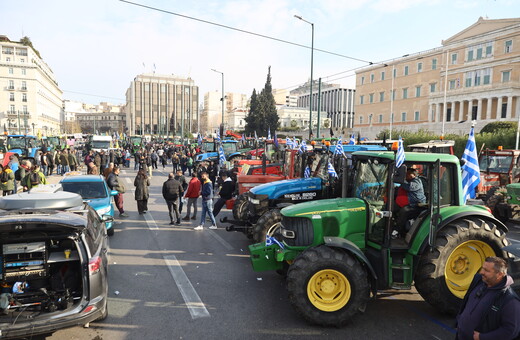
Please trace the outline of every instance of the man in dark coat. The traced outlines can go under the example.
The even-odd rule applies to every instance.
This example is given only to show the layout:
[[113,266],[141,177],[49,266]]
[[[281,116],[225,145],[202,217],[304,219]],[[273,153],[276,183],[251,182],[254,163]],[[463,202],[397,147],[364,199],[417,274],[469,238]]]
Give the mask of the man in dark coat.
[[229,175],[228,171],[224,171],[221,175],[222,181],[223,181],[222,186],[219,193],[220,197],[215,204],[213,212],[214,216],[216,217],[226,202],[232,198],[235,191],[235,184]]
[[119,180],[118,176],[120,172],[120,167],[114,167],[113,171],[108,175],[106,180],[108,187],[112,190],[118,191],[118,194],[114,196],[115,205],[119,211],[121,217],[128,217],[128,214],[125,213],[123,205],[124,201],[123,200],[123,196],[125,189],[123,182]]
[[491,340],[498,339],[502,340],[511,339],[515,339],[520,334],[520,302],[519,298],[512,289],[513,279],[507,275],[507,263],[504,259],[496,257],[487,257],[478,275],[476,274],[465,296],[459,313],[457,316],[457,340],[470,340],[474,339]]
[[[169,173],[168,180],[163,183],[162,192],[163,197],[167,204],[169,213],[170,221],[170,225],[176,224],[179,225],[180,223],[180,216],[178,208],[177,203],[183,192],[181,183],[175,179],[174,173]],[[175,223],[174,218],[173,213],[175,213]]]

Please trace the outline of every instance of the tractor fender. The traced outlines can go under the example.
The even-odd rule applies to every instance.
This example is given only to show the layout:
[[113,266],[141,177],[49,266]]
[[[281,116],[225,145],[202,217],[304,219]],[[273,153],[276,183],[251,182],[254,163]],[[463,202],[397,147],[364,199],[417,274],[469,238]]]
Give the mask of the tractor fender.
[[[451,215],[440,223],[439,227],[437,232],[443,229],[449,224],[454,221],[466,217],[473,217],[477,216],[487,221],[493,222],[498,226],[496,227],[505,233],[509,231],[508,227],[503,223],[499,220],[489,215],[483,211],[481,212],[476,211],[466,211],[458,213]],[[428,246],[428,237],[426,237],[423,241],[419,252],[421,255]]]
[[372,290],[374,297],[377,292],[377,287],[376,283],[378,278],[376,273],[373,267],[368,259],[365,255],[357,245],[351,241],[343,238],[337,237],[324,237],[324,241],[327,246],[336,248],[340,248],[345,250],[351,253],[363,263],[368,268],[370,275]]
[[229,161],[229,159],[235,156],[239,156],[242,154],[239,152],[236,152],[232,153],[226,156],[226,157]]

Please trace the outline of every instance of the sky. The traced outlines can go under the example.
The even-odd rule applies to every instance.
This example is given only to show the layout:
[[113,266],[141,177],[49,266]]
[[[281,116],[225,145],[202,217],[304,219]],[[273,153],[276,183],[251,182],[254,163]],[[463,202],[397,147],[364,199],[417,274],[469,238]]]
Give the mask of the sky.
[[[215,69],[224,73],[225,91],[250,95],[255,88],[259,92],[264,86],[271,66],[272,87],[276,89],[292,89],[310,80],[312,25],[293,17],[297,15],[314,24],[314,43],[313,78],[354,89],[355,77],[353,70],[375,63],[441,46],[442,42],[473,24],[481,17],[492,19],[520,17],[520,0],[514,0],[211,0],[128,0],[134,3],[159,9],[153,10],[118,0],[34,0],[16,1],[0,0],[1,21],[0,35],[6,35],[14,42],[28,35],[54,73],[65,99],[94,104],[105,101],[115,104],[124,104],[126,91],[134,77],[143,73],[170,74],[193,79],[201,94],[222,89],[221,74],[211,71]],[[258,34],[254,35],[206,23],[210,22]],[[267,36],[287,42],[264,38],[257,35]],[[163,11],[182,15],[172,15]]]

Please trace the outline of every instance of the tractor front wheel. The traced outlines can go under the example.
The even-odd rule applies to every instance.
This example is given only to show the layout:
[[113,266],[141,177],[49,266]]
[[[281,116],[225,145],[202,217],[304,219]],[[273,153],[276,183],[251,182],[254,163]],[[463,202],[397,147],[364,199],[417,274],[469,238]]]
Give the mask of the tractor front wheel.
[[415,286],[424,300],[442,312],[453,314],[457,313],[460,305],[475,274],[479,271],[488,256],[497,256],[506,258],[507,254],[500,249],[508,244],[504,232],[498,229],[496,224],[491,221],[476,217],[470,217],[453,221],[438,233],[433,251],[426,248],[419,262],[417,271],[415,275]]
[[241,194],[236,199],[233,208],[233,216],[235,220],[239,220],[244,221],[247,217],[247,209],[249,200],[247,195]]
[[313,248],[309,248],[298,256],[289,268],[287,275],[287,286],[290,302],[299,314],[310,323],[325,326],[342,326],[349,322],[356,314],[365,310],[369,297],[369,285],[366,271],[356,258],[345,251],[324,246],[320,246]]
[[275,235],[279,230],[281,223],[282,217],[279,209],[272,209],[263,214],[258,220],[253,229],[253,241],[256,243],[262,242],[266,240],[266,235],[273,237],[275,237]]

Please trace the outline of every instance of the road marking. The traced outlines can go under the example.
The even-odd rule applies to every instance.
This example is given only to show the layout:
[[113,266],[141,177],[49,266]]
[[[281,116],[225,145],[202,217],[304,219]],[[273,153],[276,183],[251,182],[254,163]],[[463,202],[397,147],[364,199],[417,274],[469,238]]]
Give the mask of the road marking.
[[150,213],[146,213],[145,215],[144,213],[144,217],[147,223],[149,229],[152,230],[157,230],[159,229],[156,222],[153,217]]
[[218,241],[228,250],[232,250],[233,248],[233,246],[232,246],[215,232],[212,230],[208,230],[208,233],[212,236]]
[[174,255],[170,255],[166,256],[163,256],[165,261],[176,284],[186,304],[193,319],[201,318],[206,317],[210,317],[210,315],[204,304],[201,300],[190,281],[183,270],[180,264]]

